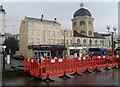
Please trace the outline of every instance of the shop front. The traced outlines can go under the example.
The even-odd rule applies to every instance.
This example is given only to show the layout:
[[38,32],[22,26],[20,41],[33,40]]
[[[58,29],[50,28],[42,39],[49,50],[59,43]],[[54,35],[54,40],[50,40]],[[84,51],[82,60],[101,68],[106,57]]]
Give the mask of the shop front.
[[70,51],[68,55],[72,55],[77,56],[77,57],[86,55],[86,52],[87,48],[83,47],[68,47],[69,52]]
[[27,52],[32,54],[32,55],[28,57],[41,57],[41,56],[45,58],[55,58],[53,57],[62,58],[64,55],[64,51],[67,49],[63,46],[57,45],[30,45],[28,46],[28,50],[31,50],[31,52]]

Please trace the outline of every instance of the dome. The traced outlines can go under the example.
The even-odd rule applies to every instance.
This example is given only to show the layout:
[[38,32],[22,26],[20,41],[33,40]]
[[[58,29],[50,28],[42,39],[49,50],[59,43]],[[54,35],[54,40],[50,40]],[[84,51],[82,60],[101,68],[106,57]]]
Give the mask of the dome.
[[81,8],[79,9],[75,12],[73,16],[74,18],[77,17],[82,16],[86,16],[91,17],[91,13],[86,9],[85,8]]

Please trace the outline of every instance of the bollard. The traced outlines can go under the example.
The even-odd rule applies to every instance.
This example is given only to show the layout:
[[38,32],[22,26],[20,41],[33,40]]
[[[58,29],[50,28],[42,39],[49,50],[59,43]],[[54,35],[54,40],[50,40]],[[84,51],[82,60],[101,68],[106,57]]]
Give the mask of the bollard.
[[10,64],[10,55],[7,55],[7,64]]

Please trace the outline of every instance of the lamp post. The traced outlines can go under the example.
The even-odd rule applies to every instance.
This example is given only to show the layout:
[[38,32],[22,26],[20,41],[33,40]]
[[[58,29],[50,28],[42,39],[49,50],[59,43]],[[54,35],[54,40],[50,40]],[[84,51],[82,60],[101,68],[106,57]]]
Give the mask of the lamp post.
[[114,44],[115,46],[114,40],[114,36],[113,36],[117,29],[116,27],[113,27],[114,32],[112,31],[110,31],[110,26],[105,27],[108,29],[108,33],[110,33],[111,39],[112,45],[111,43],[112,47],[112,53],[114,56]]

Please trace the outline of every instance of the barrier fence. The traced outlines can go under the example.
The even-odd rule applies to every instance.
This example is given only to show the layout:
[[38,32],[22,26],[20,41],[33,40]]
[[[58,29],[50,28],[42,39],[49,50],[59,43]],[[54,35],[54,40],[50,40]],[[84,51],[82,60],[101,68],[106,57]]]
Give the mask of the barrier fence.
[[118,63],[120,63],[120,56],[118,55],[115,55],[111,56],[93,56],[91,59],[89,56],[83,57],[76,57],[71,60],[68,58],[63,58],[51,59],[47,59],[40,61],[39,59],[31,58],[25,58],[23,64],[24,62],[24,72],[29,72],[29,74],[35,77],[40,78],[38,77],[42,78],[46,78],[42,80],[44,81],[48,80],[51,81],[55,81],[51,79],[50,80],[50,76],[55,76],[62,75],[58,77],[61,78],[71,78],[66,74],[71,73],[73,73],[70,75],[75,75],[82,76],[77,72],[81,71],[85,71],[82,73],[91,73],[91,70],[95,72],[101,72],[100,68],[103,68],[105,70],[110,70],[110,67],[112,67],[112,69],[118,69]]

